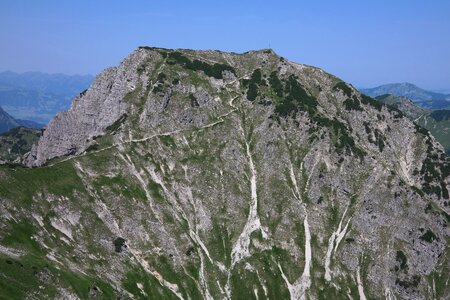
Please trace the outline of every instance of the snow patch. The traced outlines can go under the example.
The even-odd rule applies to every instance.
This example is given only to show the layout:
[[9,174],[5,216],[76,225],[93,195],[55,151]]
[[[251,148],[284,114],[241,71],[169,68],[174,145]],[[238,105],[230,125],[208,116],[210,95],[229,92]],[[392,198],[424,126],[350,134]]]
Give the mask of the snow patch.
[[346,215],[349,206],[348,204],[342,216],[338,226],[337,230],[333,232],[329,240],[327,251],[325,258],[324,269],[325,267],[325,280],[329,282],[330,280],[331,282],[331,268],[330,270],[331,258],[332,254],[336,252],[337,249],[339,244],[344,237],[347,231],[351,218],[349,218],[343,230],[342,227],[343,221]]
[[358,265],[356,276],[357,283],[358,287],[358,291],[360,298],[360,300],[367,300],[367,299],[365,295],[362,281],[360,275],[360,266]]
[[306,299],[306,290],[311,286],[310,273],[312,263],[311,262],[312,255],[311,248],[311,238],[308,221],[307,220],[307,216],[305,216],[304,224],[305,230],[305,265],[303,273],[301,277],[293,284],[291,284],[286,276],[283,271],[279,263],[278,262],[278,267],[281,273],[282,277],[286,284],[290,293],[290,297],[295,300],[300,299]]
[[[246,155],[248,160],[251,176],[250,175],[251,197],[251,201],[250,210],[247,221],[244,228],[234,245],[231,252],[232,260],[232,267],[238,262],[246,257],[250,256],[249,250],[250,240],[250,234],[259,229],[264,237],[267,237],[267,232],[266,234],[261,226],[260,218],[257,213],[258,202],[257,195],[257,174],[250,151],[250,147],[247,141],[245,142],[246,150]],[[245,137],[242,127],[241,128],[242,132]]]

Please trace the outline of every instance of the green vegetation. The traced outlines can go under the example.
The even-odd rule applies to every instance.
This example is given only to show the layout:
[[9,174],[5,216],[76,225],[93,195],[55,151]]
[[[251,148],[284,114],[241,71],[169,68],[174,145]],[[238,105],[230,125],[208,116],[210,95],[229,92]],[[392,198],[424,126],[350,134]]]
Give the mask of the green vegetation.
[[164,198],[162,194],[162,189],[161,185],[153,181],[149,180],[148,187],[150,190],[152,194],[152,195],[155,199],[156,200],[160,201],[164,201]]
[[164,146],[171,147],[175,147],[176,145],[175,141],[173,137],[169,135],[160,135],[159,138],[161,142],[162,142]]
[[0,160],[11,162],[20,157],[31,150],[32,145],[36,143],[41,135],[42,130],[20,127],[16,127],[7,132],[0,135]]
[[164,83],[164,82],[167,78],[167,76],[162,72],[160,72],[157,77],[157,81],[163,83]]
[[443,121],[450,120],[450,110],[436,110],[431,112],[430,117],[434,119],[434,120],[438,122]]
[[416,124],[415,125],[416,132],[421,134],[426,137],[430,136],[429,135],[429,131],[427,129]]
[[352,96],[351,98],[348,98],[343,102],[345,109],[349,111],[354,110],[359,111],[363,111],[363,109],[360,104],[361,104],[359,100],[358,100],[356,96]]
[[[428,130],[444,147],[446,149],[447,155],[450,154],[450,110],[436,110],[432,111],[418,106],[406,98],[389,95],[384,95],[376,97],[376,99],[381,102],[388,105],[391,110],[393,109],[396,117],[403,115],[416,123],[416,130],[426,136],[428,136]],[[402,113],[399,112],[400,109]]]
[[421,236],[420,235],[420,239],[429,243],[430,243],[437,239],[436,235],[429,229]]
[[[297,78],[293,75],[289,76],[288,80],[279,80],[276,72],[272,72],[269,79],[270,84],[272,89],[277,96],[281,95],[283,98],[275,104],[275,112],[278,116],[285,117],[289,116],[294,117],[300,111],[304,111],[308,113],[312,121],[316,123],[319,128],[329,128],[336,137],[335,147],[336,147],[338,153],[343,153],[345,150],[348,155],[352,153],[361,159],[366,155],[365,151],[357,147],[354,140],[351,136],[349,131],[346,125],[336,119],[330,119],[319,114],[317,110],[318,103],[315,97],[309,95],[298,82]],[[338,83],[335,87],[337,89],[342,89],[351,96],[351,91],[349,87]],[[359,106],[359,102],[352,101],[352,108],[357,102]],[[282,88],[284,81],[284,92]]]
[[161,93],[164,91],[164,87],[165,81],[167,78],[167,76],[162,72],[158,74],[156,84],[153,88],[152,91],[152,93],[156,94]]
[[250,79],[250,83],[249,81],[250,85],[252,83],[261,84],[262,80],[262,76],[261,69],[256,69],[252,74],[251,78]]
[[[178,299],[171,291],[161,285],[156,278],[147,273],[143,270],[136,270],[131,271],[126,274],[126,277],[123,281],[123,287],[129,292],[138,298],[144,300],[149,299],[149,295],[154,299],[171,299],[175,300]],[[138,286],[138,284],[142,284],[143,293]]]
[[251,101],[254,101],[258,95],[258,86],[256,84],[252,83],[249,86],[247,93],[247,99]]
[[126,113],[125,113],[117,120],[112,124],[105,129],[106,132],[111,134],[115,134],[120,127],[124,124],[127,118],[128,117]]
[[278,79],[277,73],[278,72],[274,71],[270,74],[269,81],[269,83],[274,92],[278,97],[282,97],[283,95],[283,84],[279,78]]
[[56,288],[52,285],[50,280],[47,282],[41,282],[36,275],[44,270],[48,270],[44,262],[32,257],[23,257],[18,259],[7,257],[2,255],[0,258],[0,276],[3,278],[0,281],[0,299],[25,299],[28,292],[33,290],[38,291],[40,284],[46,288],[41,295],[42,298],[50,298],[55,296],[56,292]]
[[100,299],[113,299],[115,294],[111,286],[101,280],[83,275],[76,274],[68,270],[62,269],[60,267],[56,268],[49,262],[42,258],[31,256],[27,256],[16,259],[0,256],[0,275],[2,279],[0,282],[0,299],[25,299],[27,294],[33,292],[37,299],[47,299],[54,298],[57,294],[56,284],[66,287],[70,287],[81,299],[88,299],[90,290],[94,289],[101,295]]
[[84,275],[75,273],[71,271],[53,269],[55,273],[58,273],[58,277],[64,282],[68,285],[72,287],[76,294],[82,299],[87,299],[91,298],[88,293],[93,289],[97,291],[101,291],[101,296],[98,298],[105,299],[113,299],[115,295],[113,288],[107,283],[99,279]]
[[[358,299],[359,295],[357,287],[354,279],[350,276],[343,276],[332,279],[337,283],[333,285],[323,280],[320,283],[318,287],[318,300],[341,299],[348,299],[350,295],[354,299]],[[338,289],[335,287],[346,287]]]
[[19,249],[24,249],[38,253],[43,253],[43,251],[37,242],[31,238],[35,231],[34,227],[28,220],[24,219],[18,223],[10,222],[10,227],[7,234],[2,238],[1,242],[3,245],[15,247]]
[[199,104],[196,97],[191,93],[189,95],[190,103],[191,107],[199,107]]
[[248,87],[247,94],[247,98],[249,101],[253,101],[257,98],[258,94],[258,86],[261,85],[262,81],[262,74],[260,69],[256,69],[252,74],[251,78],[248,80],[243,80],[242,83],[244,87]]
[[445,299],[450,293],[450,285],[448,279],[448,274],[450,274],[450,265],[447,263],[450,258],[450,247],[447,246],[446,248],[440,256],[437,269],[430,274],[428,280],[429,284],[431,284],[435,290],[433,294],[433,298],[438,299]]
[[[8,178],[3,178],[0,187],[0,195],[5,198],[14,199],[18,205],[30,205],[34,195],[43,192],[57,196],[70,196],[76,191],[84,192],[84,186],[77,174],[71,162],[65,161],[51,167],[32,168],[16,167],[13,172],[8,172]],[[0,170],[10,168],[7,166],[0,166]]]
[[146,195],[140,186],[130,181],[130,177],[121,175],[117,175],[113,177],[103,176],[97,177],[92,183],[95,188],[100,191],[106,187],[108,188],[117,195],[121,195],[124,197],[129,199],[146,200]]
[[429,130],[432,135],[443,145],[448,155],[450,154],[450,120],[448,117],[448,112],[450,111],[432,111],[429,116],[425,115],[418,119],[417,122],[418,125],[425,128]]
[[[374,99],[363,94],[361,94],[361,102],[366,105],[370,105],[375,108],[379,111],[381,111],[383,106],[385,105],[378,101],[377,101]],[[396,110],[398,114],[402,115],[402,113],[400,111]]]
[[147,95],[149,93],[147,93],[144,95],[142,95],[144,88],[142,84],[143,83],[138,83],[138,84],[135,89],[131,91],[126,94],[125,95],[123,99],[125,102],[132,103],[136,105],[139,105],[143,103],[143,101]]
[[284,97],[281,102],[276,103],[275,109],[275,113],[282,117],[290,116],[295,117],[298,111],[303,111],[308,112],[310,116],[316,115],[317,107],[318,103],[316,99],[308,94],[304,88],[298,83],[297,78],[292,74],[285,83],[284,90]]
[[425,138],[425,141],[427,145],[427,155],[423,163],[421,168],[420,173],[425,181],[422,186],[422,191],[427,194],[435,194],[440,198],[449,199],[449,193],[445,183],[445,179],[450,175],[450,158],[446,157],[443,153],[438,154],[435,150],[431,139],[428,135],[428,131],[422,130],[423,134],[427,134]]
[[176,51],[167,53],[167,64],[172,65],[178,64],[188,69],[195,71],[203,71],[207,76],[216,78],[217,79],[223,79],[223,71],[228,71],[236,75],[235,69],[228,65],[219,63],[215,63],[212,65],[196,59],[192,61],[187,57],[180,52]]
[[113,242],[113,244],[115,248],[115,252],[119,252],[118,253],[122,252],[124,245],[125,247],[126,240],[120,237],[116,238]]
[[399,249],[396,253],[396,259],[399,264],[399,269],[403,271],[407,269],[407,258],[405,254],[400,250]]
[[318,125],[320,127],[330,128],[338,138],[334,146],[336,147],[338,153],[344,153],[344,150],[348,154],[352,153],[361,159],[363,159],[366,154],[365,151],[356,146],[354,139],[350,135],[348,130],[344,123],[341,122],[336,119],[330,119],[323,117],[319,116],[315,116],[313,119]]
[[421,277],[418,275],[414,275],[411,279],[407,280],[401,280],[397,278],[396,280],[396,284],[406,289],[411,288],[417,287],[419,284],[421,280]]
[[[282,250],[275,246],[274,248],[257,253],[248,259],[248,262],[259,270],[265,270],[265,272],[260,272],[261,281],[265,283],[267,294],[268,299],[289,299],[290,295],[285,283],[278,268],[277,263],[278,261],[282,266],[295,263],[286,251]],[[261,300],[265,297],[264,291],[262,287],[259,283],[260,281],[258,277],[255,273],[245,269],[244,264],[242,264],[233,270],[231,277],[231,284],[234,296],[238,299],[257,299],[253,291],[255,287]],[[293,281],[292,276],[299,276],[300,274],[288,274],[287,275],[290,280]]]
[[352,90],[345,82],[341,81],[339,81],[332,89],[336,91],[341,90],[344,94],[345,95],[350,98],[352,94]]
[[[190,278],[185,276],[185,274],[181,273],[180,270],[175,269],[175,265],[173,259],[164,255],[160,255],[157,257],[147,258],[147,260],[152,267],[156,269],[159,274],[166,280],[172,283],[178,284],[179,291],[186,299],[188,294],[194,299],[200,299],[202,298],[200,293],[195,282]],[[171,296],[175,296],[172,292]]]
[[230,234],[227,227],[223,225],[219,221],[213,223],[213,228],[210,240],[210,244],[211,254],[215,259],[223,260],[227,266],[231,264],[231,259],[230,255],[232,248],[232,244]]
[[83,299],[87,299],[89,291],[94,288],[102,294],[103,299],[110,299],[114,296],[114,292],[110,285],[97,278],[92,278],[85,275],[76,274],[59,266],[57,268],[49,261],[45,257],[45,252],[32,237],[35,232],[34,227],[27,220],[23,220],[19,223],[12,223],[8,234],[2,239],[1,244],[18,249],[25,249],[28,254],[19,258],[13,258],[0,255],[0,276],[3,278],[0,281],[0,299],[21,299],[31,292],[35,292],[37,298],[47,299],[55,297],[57,292],[55,282],[62,286],[71,288],[77,295]]

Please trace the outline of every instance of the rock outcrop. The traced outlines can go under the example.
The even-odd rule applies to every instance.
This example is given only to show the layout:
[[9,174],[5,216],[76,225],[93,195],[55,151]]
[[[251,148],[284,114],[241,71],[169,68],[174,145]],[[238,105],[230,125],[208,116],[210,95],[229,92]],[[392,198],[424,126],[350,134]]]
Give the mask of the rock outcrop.
[[148,56],[147,52],[140,50],[136,50],[117,67],[109,68],[105,70],[97,76],[94,82],[89,89],[79,95],[74,99],[68,112],[59,113],[48,125],[41,139],[37,145],[33,147],[25,162],[28,166],[38,166],[53,158],[58,157],[78,154],[94,143],[97,136],[103,134],[108,126],[112,125],[117,120],[127,111],[127,103],[123,101],[124,96],[136,88],[139,78],[136,69]]

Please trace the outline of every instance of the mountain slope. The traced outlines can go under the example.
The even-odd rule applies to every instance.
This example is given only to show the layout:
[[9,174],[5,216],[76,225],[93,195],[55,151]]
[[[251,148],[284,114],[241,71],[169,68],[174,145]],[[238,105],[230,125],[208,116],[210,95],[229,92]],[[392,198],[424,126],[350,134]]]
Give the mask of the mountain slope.
[[403,112],[407,116],[411,119],[414,120],[426,114],[432,113],[431,111],[420,107],[413,102],[413,101],[406,97],[400,96],[395,96],[391,94],[387,94],[379,96],[373,98],[385,104],[393,107]]
[[117,67],[103,71],[86,92],[75,99],[69,112],[57,115],[26,159],[32,169],[0,167],[0,225],[0,251],[5,261],[0,291],[4,297],[15,298],[32,295],[36,298],[102,298],[213,299],[219,298],[248,299],[322,299],[399,297],[412,299],[437,298],[449,294],[449,205],[448,184],[450,168],[441,146],[430,136],[397,111],[363,95],[337,78],[319,69],[286,61],[270,50],[253,51],[241,54],[212,51],[173,50],[143,47],[136,50]]
[[399,97],[391,95],[384,95],[374,98],[377,100],[385,104],[395,107],[401,111],[412,120],[422,127],[430,131],[433,136],[443,145],[447,153],[450,153],[450,110],[434,110],[434,111],[422,108],[418,106],[406,97]]
[[6,132],[12,128],[20,126],[20,124],[12,117],[7,113],[0,107],[0,133]]
[[38,125],[26,120],[16,120],[8,114],[0,107],[0,164],[6,162],[10,163],[14,161],[21,162],[25,153],[30,151],[33,144],[37,142],[41,131],[36,129],[32,129],[21,127],[27,125]]
[[363,93],[371,97],[375,97],[387,94],[391,94],[397,96],[401,96],[406,97],[418,103],[421,107],[429,109],[443,109],[450,108],[450,95],[442,94],[429,91],[422,89],[410,83],[396,83],[392,84],[388,84],[379,86],[374,88],[366,89],[360,89]]
[[41,135],[41,130],[37,129],[21,127],[15,127],[7,132],[0,135],[0,162],[6,162],[10,163],[14,162],[19,163],[22,161],[23,155],[30,151],[33,144],[36,143]]

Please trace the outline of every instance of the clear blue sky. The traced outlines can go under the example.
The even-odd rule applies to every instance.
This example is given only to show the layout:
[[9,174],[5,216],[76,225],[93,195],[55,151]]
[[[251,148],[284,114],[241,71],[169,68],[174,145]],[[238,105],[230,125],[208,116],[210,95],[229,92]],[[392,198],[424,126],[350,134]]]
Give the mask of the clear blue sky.
[[411,82],[428,89],[450,89],[450,0],[372,0],[264,1],[173,1],[53,0],[0,0],[0,70],[58,72],[73,74],[96,74],[104,68],[118,64],[129,52],[141,45],[175,48],[214,49],[239,52],[271,47],[279,54],[290,60],[320,67],[360,87],[368,87],[391,82]]

